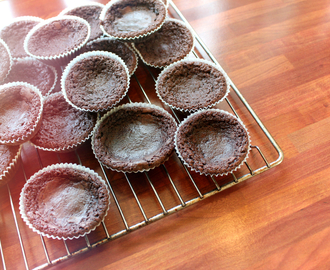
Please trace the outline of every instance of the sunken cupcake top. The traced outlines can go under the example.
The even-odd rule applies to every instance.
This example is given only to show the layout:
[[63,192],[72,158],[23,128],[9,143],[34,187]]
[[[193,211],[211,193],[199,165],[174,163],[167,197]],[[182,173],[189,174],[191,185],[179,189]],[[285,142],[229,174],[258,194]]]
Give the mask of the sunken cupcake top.
[[26,37],[30,30],[40,22],[44,20],[38,17],[28,16],[22,16],[16,18],[3,28],[0,31],[0,36],[7,44],[10,49],[13,58],[27,57],[28,55],[24,49],[24,41]]
[[100,27],[100,22],[99,18],[104,5],[96,2],[95,3],[91,2],[89,3],[84,4],[77,6],[68,8],[63,10],[59,15],[71,15],[80,17],[86,20],[89,24],[91,28],[91,32],[90,34],[89,41],[96,39],[102,36],[104,34],[103,33]]
[[185,58],[192,50],[194,46],[194,39],[191,30],[181,21],[174,19],[167,19],[161,28],[156,32],[147,37],[140,41],[136,42],[132,45],[135,49],[144,62],[148,65],[160,68],[167,66],[173,63]]
[[158,95],[163,102],[175,109],[188,112],[210,107],[221,101],[227,96],[229,89],[229,84],[227,81],[226,77],[222,72],[219,67],[208,61],[198,59],[190,60],[182,60],[171,65],[165,69],[160,73],[156,83],[156,90]]
[[31,57],[27,57],[25,58],[15,59],[10,73],[6,79],[5,79],[4,83],[14,82],[19,81],[26,82],[37,87],[40,91],[43,96],[47,96],[54,88],[57,81],[57,72],[55,68],[47,65],[42,62]]
[[94,50],[102,51],[106,51],[111,52],[117,55],[121,58],[122,58],[125,63],[127,66],[130,75],[132,75],[135,71],[137,67],[138,63],[138,59],[136,54],[132,48],[131,48],[125,43],[113,38],[109,37],[102,37],[98,39],[90,42],[86,44],[85,50],[88,51],[96,51]]
[[0,86],[0,143],[5,144],[21,144],[30,139],[35,133],[41,118],[43,107],[42,97],[40,91],[35,87],[29,84],[21,82],[16,82],[14,83],[10,83]]
[[22,190],[20,197],[20,212],[23,219],[31,229],[40,234],[47,237],[57,239],[71,239],[83,236],[96,228],[102,221],[107,213],[110,202],[110,198],[108,189],[103,179],[93,171],[83,166],[72,164],[56,164],[44,168],[36,173],[27,181]]
[[0,83],[7,77],[11,69],[12,65],[12,59],[10,51],[6,43],[1,39],[0,40],[0,60],[1,58],[0,65]]
[[114,108],[101,118],[95,127],[92,139],[92,145],[94,153],[97,159],[108,168],[118,171],[127,172],[140,172],[152,169],[164,163],[169,157],[173,151],[174,147],[174,136],[176,129],[176,123],[172,116],[163,109],[157,106],[143,103],[130,103]]
[[39,129],[35,136],[30,140],[35,146],[44,150],[61,152],[62,151],[69,151],[74,149],[89,138],[96,122],[97,115],[96,114],[79,110],[73,107],[66,101],[61,92],[57,92],[46,97],[44,101],[43,117],[42,118]]
[[82,110],[97,112],[109,109],[116,105],[127,93],[129,86],[129,77],[128,70],[123,60],[113,53],[101,51],[91,51],[80,55],[71,61],[64,71],[61,80],[61,86],[65,99],[73,106]]
[[87,21],[79,17],[75,16],[64,15],[62,16],[54,17],[43,21],[32,29],[27,36],[24,42],[24,46],[25,50],[30,56],[42,58],[43,57],[50,57],[64,55],[68,54],[76,50],[86,43],[90,35],[90,27]]
[[108,3],[103,10],[100,16],[101,24],[101,28],[105,35],[111,36],[119,39],[132,40],[148,35],[158,30],[164,22],[167,14],[167,10],[164,4],[161,0],[115,0]]
[[237,169],[246,159],[250,148],[250,144],[248,132],[240,120],[226,111],[214,109],[210,109],[197,112],[187,117],[180,125],[176,133],[176,149],[181,159],[192,169],[202,174],[211,175],[225,175]]

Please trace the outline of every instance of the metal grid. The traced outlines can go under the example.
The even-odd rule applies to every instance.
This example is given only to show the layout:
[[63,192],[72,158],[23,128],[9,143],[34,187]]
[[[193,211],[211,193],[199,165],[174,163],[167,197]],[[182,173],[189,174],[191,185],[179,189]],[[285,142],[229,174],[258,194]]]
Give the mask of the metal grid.
[[[100,163],[99,166],[104,178],[107,182],[115,205],[112,205],[118,212],[124,228],[114,233],[110,233],[106,224],[102,221],[102,226],[105,236],[92,243],[86,234],[83,246],[71,252],[67,241],[63,241],[66,254],[55,258],[51,258],[48,240],[40,235],[40,244],[44,252],[46,262],[36,266],[26,254],[26,243],[21,236],[22,225],[19,225],[17,214],[18,202],[13,201],[10,188],[7,186],[11,209],[15,223],[19,244],[26,269],[31,269],[31,264],[33,269],[43,269],[67,259],[73,256],[89,250],[99,245],[110,241],[167,216],[197,202],[218,193],[280,164],[283,159],[283,153],[278,145],[255,113],[231,80],[229,78],[231,89],[230,96],[226,98],[226,102],[232,112],[240,119],[241,109],[235,109],[236,101],[230,101],[230,97],[234,97],[241,102],[253,121],[252,126],[260,129],[274,152],[276,157],[269,160],[258,145],[251,145],[251,151],[260,157],[262,161],[261,165],[254,169],[249,163],[249,158],[245,164],[247,173],[239,173],[241,169],[236,173],[232,173],[230,178],[225,181],[210,177],[211,181],[206,190],[202,190],[196,182],[196,176],[191,173],[182,163],[180,165],[183,169],[187,177],[185,181],[190,181],[195,193],[194,197],[187,200],[184,199],[184,195],[170,175],[166,163],[160,167],[165,172],[168,182],[167,188],[172,190],[176,197],[176,199],[179,203],[173,207],[168,208],[163,202],[159,193],[154,185],[149,172],[141,173],[141,177],[145,177],[150,188],[151,192],[150,196],[154,196],[157,205],[160,210],[157,214],[148,217],[147,210],[139,198],[139,195],[131,181],[129,173],[124,175],[131,194],[134,198],[139,214],[142,215],[142,220],[130,226],[127,217],[122,209],[120,200],[117,197],[116,193],[108,176],[107,171]],[[195,32],[193,31],[197,42],[209,59],[220,66],[216,60]],[[137,76],[133,74],[133,78],[137,83],[144,97],[146,102],[151,103],[146,90],[144,89]],[[188,25],[188,22],[174,4],[170,0],[170,6],[176,15]],[[3,269],[7,269],[2,243],[0,238],[0,253]],[[156,81],[155,76],[148,66],[143,67],[148,71],[154,82]],[[36,149],[40,167],[43,167],[39,150]],[[78,163],[82,164],[79,154],[75,150],[75,155]],[[172,110],[172,114],[179,123],[181,118]],[[200,51],[195,50],[193,53],[195,57],[200,57]],[[26,182],[27,178],[24,166],[22,165],[23,174]],[[57,154],[57,160],[61,163],[61,157]],[[129,96],[127,96],[129,102],[131,102]]]

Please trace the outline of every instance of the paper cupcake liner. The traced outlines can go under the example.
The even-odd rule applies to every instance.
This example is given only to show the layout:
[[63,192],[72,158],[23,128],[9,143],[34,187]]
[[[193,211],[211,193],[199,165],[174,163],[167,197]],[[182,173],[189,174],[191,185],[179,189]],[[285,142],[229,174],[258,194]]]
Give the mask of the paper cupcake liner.
[[[72,6],[70,6],[64,9],[60,12],[58,16],[63,16],[68,14],[65,14],[77,8],[83,7],[87,7],[92,6],[99,7],[103,9],[105,5],[101,3],[95,2],[88,2],[86,3],[76,4]],[[89,42],[96,39],[94,38],[88,41]],[[92,36],[92,31],[91,34]],[[70,16],[72,16],[71,14]],[[102,35],[103,37],[103,34]]]
[[[41,93],[44,98],[45,97],[48,96],[55,88],[57,83],[58,77],[58,73],[55,67],[51,66],[52,65],[47,65],[45,64],[47,67],[51,69],[54,74],[54,82],[53,84],[49,89],[46,94],[43,95],[42,93]],[[36,60],[35,58],[28,56],[27,57],[17,58],[13,59],[16,61],[27,60]],[[40,92],[41,92],[40,90],[38,89]]]
[[8,76],[12,68],[13,63],[13,59],[9,48],[7,44],[0,38],[0,43],[4,46],[8,53],[10,61],[10,65],[6,75],[2,79],[2,81],[0,77],[0,83],[2,83]]
[[144,169],[140,170],[130,171],[119,170],[108,166],[99,160],[95,152],[94,146],[94,142],[95,138],[94,136],[96,132],[104,120],[109,117],[113,114],[122,109],[139,106],[139,107],[152,108],[161,111],[166,115],[176,124],[176,122],[172,115],[162,108],[158,106],[152,104],[140,102],[136,102],[138,103],[132,103],[124,104],[120,106],[114,108],[102,116],[100,120],[98,120],[94,128],[92,137],[91,142],[92,149],[95,157],[100,163],[108,169],[118,172],[125,173],[133,173],[146,172],[158,167],[162,164],[163,164],[168,160],[171,155],[168,156],[162,163],[149,168]]
[[[78,140],[74,143],[64,145],[66,146],[61,147],[57,147],[53,148],[45,147],[36,144],[31,141],[29,141],[30,144],[36,148],[45,151],[59,153],[66,153],[74,151],[77,149],[92,136],[93,129],[91,129],[91,130],[83,139],[79,141]],[[52,97],[54,95],[62,95],[62,93],[61,92],[57,92],[48,96],[48,97]],[[45,98],[44,101],[46,100]],[[42,124],[42,119],[41,122]]]
[[[132,42],[135,40],[143,38],[148,36],[153,33],[157,31],[161,28],[164,23],[168,13],[166,5],[160,0],[158,0],[160,4],[162,4],[165,8],[165,14],[164,19],[158,27],[146,33],[132,37],[128,37],[128,38],[111,35],[112,34],[107,33],[102,24],[101,23],[100,27],[105,36],[109,36],[114,38],[119,39],[123,41],[128,41]],[[100,20],[101,22],[104,21],[107,11],[115,4],[118,2],[122,1],[120,0],[112,0],[107,3],[103,9],[100,15]]]
[[[79,54],[87,42],[90,36],[91,29],[89,23],[85,20],[81,18],[76,16],[66,15],[61,15],[63,16],[59,16],[48,19],[41,22],[33,28],[31,30],[26,37],[24,41],[24,48],[28,55],[37,59],[49,65],[61,65],[59,66],[65,65],[76,56]],[[86,25],[88,30],[87,35],[85,39],[80,45],[75,48],[71,50],[58,55],[48,56],[41,56],[35,55],[29,52],[28,48],[28,44],[29,40],[34,33],[39,29],[44,26],[50,23],[56,21],[61,20],[63,19],[73,19],[78,21]]]
[[[131,77],[135,72],[138,66],[138,56],[134,49],[127,43],[119,41],[118,39],[111,37],[107,36],[103,36],[91,41],[89,41],[86,45],[86,46],[90,46],[92,43],[100,41],[107,40],[111,41],[114,40],[120,42],[125,46],[134,54],[136,59],[134,68],[129,74]],[[119,54],[118,56],[120,57]],[[114,54],[116,54],[115,52]]]
[[10,180],[16,172],[17,171],[20,164],[20,159],[22,147],[22,145],[20,145],[18,150],[15,156],[11,161],[10,163],[4,171],[0,172],[0,186],[2,186],[10,181]]
[[167,65],[155,65],[149,62],[145,59],[141,53],[136,47],[134,43],[131,43],[132,47],[136,52],[143,62],[144,63],[149,66],[156,68],[164,68],[170,65],[185,59],[189,58],[190,55],[194,49],[196,44],[195,38],[192,30],[190,26],[190,25],[185,24],[183,21],[176,19],[172,18],[168,18],[164,21],[173,21],[178,23],[182,25],[188,29],[191,34],[191,35],[193,38],[193,43],[192,47],[188,53],[186,55],[179,59],[174,61],[171,64]]
[[[105,7],[105,5],[101,3],[95,2],[86,2],[88,3],[75,4],[77,5],[70,6],[64,9],[60,12],[58,16],[62,16],[67,14],[66,13],[80,7],[91,6],[95,6],[103,8]],[[72,16],[71,14],[70,16]]]
[[[34,16],[21,16],[17,17],[13,19],[7,24],[2,28],[4,28],[10,26],[11,24],[23,21],[29,21],[36,22],[40,23],[40,22],[44,21],[44,19]],[[14,60],[18,59],[23,58],[28,56],[24,56],[22,57],[13,57],[13,61]]]
[[39,129],[42,116],[43,108],[43,98],[40,91],[39,92],[38,88],[30,84],[23,82],[11,82],[13,83],[8,83],[0,86],[0,92],[5,88],[9,87],[20,86],[24,86],[29,88],[33,91],[39,96],[41,105],[40,106],[39,113],[33,125],[23,136],[10,140],[1,140],[0,138],[0,143],[2,144],[15,145],[22,144],[27,141],[28,141],[35,135],[38,130]]
[[[224,100],[228,95],[230,91],[230,81],[228,76],[223,70],[220,66],[213,63],[204,59],[200,59],[197,58],[193,59],[184,59],[174,63],[168,66],[164,69],[162,71],[158,76],[156,82],[156,93],[158,97],[163,103],[171,108],[185,113],[189,113],[201,110],[203,110],[211,108],[215,106]],[[168,103],[168,102],[163,99],[159,92],[159,81],[161,77],[162,76],[171,68],[183,62],[199,62],[207,64],[213,67],[219,71],[221,72],[225,79],[227,87],[225,95],[220,99],[204,107],[202,107],[195,109],[186,109],[178,107]]]
[[54,239],[63,240],[68,240],[77,239],[86,235],[93,231],[104,221],[109,209],[110,205],[110,194],[108,186],[106,182],[94,171],[84,166],[70,163],[60,163],[58,164],[54,164],[44,168],[37,172],[29,179],[27,183],[28,183],[30,179],[33,179],[45,171],[60,168],[71,168],[79,170],[95,176],[96,176],[101,183],[106,187],[108,195],[109,195],[109,203],[105,211],[105,214],[103,218],[93,227],[88,231],[80,234],[76,236],[68,237],[62,237],[55,235],[51,235],[47,233],[41,231],[37,229],[31,224],[26,215],[24,206],[23,201],[25,194],[24,194],[26,187],[26,183],[22,190],[20,194],[19,205],[20,214],[27,226],[35,232],[45,237]]
[[[206,109],[208,110],[203,110],[195,112],[186,118],[180,123],[178,128],[175,134],[175,141],[174,139],[175,145],[175,149],[178,156],[185,166],[189,168],[191,170],[202,175],[219,177],[217,176],[224,176],[234,172],[238,170],[246,161],[249,155],[251,148],[251,141],[249,133],[243,122],[238,118],[232,114],[226,111],[218,109]],[[205,111],[209,111],[220,112],[231,116],[238,120],[238,121],[246,131],[248,139],[248,147],[247,152],[244,158],[239,165],[238,165],[233,169],[227,172],[219,174],[211,174],[202,172],[193,167],[185,161],[186,160],[182,157],[177,144],[177,135],[180,129],[191,117],[197,114],[203,113]]]
[[[70,105],[79,110],[94,112],[97,113],[95,112],[105,111],[110,109],[117,105],[126,95],[128,91],[130,84],[130,79],[129,72],[126,65],[122,59],[117,55],[113,53],[104,51],[89,51],[91,52],[87,52],[80,55],[75,58],[67,65],[62,74],[61,81],[61,89],[65,99]],[[91,56],[103,56],[111,58],[115,60],[116,60],[122,64],[125,70],[127,77],[127,85],[126,89],[121,97],[113,104],[107,107],[98,109],[99,110],[91,110],[84,108],[79,107],[70,100],[69,99],[66,92],[65,85],[65,80],[73,66],[80,61],[86,58],[90,57]]]

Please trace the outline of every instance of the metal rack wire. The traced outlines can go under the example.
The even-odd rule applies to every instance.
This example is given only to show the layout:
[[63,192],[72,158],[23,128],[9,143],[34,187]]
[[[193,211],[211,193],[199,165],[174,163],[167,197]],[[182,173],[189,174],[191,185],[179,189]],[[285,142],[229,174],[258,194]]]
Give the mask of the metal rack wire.
[[[158,188],[155,184],[155,180],[151,177],[149,172],[140,173],[139,177],[144,178],[150,190],[150,194],[154,199],[158,212],[150,216],[139,197],[139,193],[134,186],[131,174],[124,174],[123,178],[128,187],[129,194],[137,207],[138,214],[142,216],[142,220],[129,225],[128,216],[122,208],[122,203],[118,196],[113,185],[112,179],[108,176],[109,172],[99,163],[99,169],[109,186],[113,201],[112,209],[116,210],[123,228],[115,232],[110,232],[110,226],[103,222],[100,230],[103,230],[102,236],[95,240],[91,241],[89,234],[84,237],[84,243],[73,251],[68,241],[63,241],[64,251],[64,255],[54,257],[52,253],[49,249],[51,241],[59,241],[45,239],[40,235],[40,242],[45,258],[43,263],[36,263],[31,260],[26,251],[26,237],[22,237],[22,228],[23,225],[18,222],[19,218],[17,213],[18,205],[18,201],[13,200],[9,186],[7,186],[10,205],[14,220],[21,253],[24,263],[26,269],[43,269],[108,242],[165,217],[233,186],[270,169],[280,164],[283,159],[283,153],[281,149],[232,81],[230,80],[231,91],[230,96],[226,98],[227,107],[240,119],[242,112],[241,108],[236,109],[238,100],[250,116],[253,123],[253,128],[259,128],[267,141],[267,146],[274,152],[269,159],[259,145],[250,145],[254,156],[258,156],[262,161],[259,166],[251,165],[249,159],[245,163],[245,168],[241,169],[225,179],[219,179],[215,177],[209,177],[210,181],[203,189],[199,187],[197,176],[190,172],[182,163],[179,165],[186,177],[181,181],[188,181],[193,190],[194,196],[186,196],[178,186],[178,182],[173,179],[173,174],[170,173],[167,163],[160,167],[167,179],[167,183],[166,188],[171,190],[174,198],[174,206],[167,207],[157,189]],[[195,32],[194,33],[195,37],[204,54],[208,56],[210,60],[220,66],[218,62]],[[142,86],[137,75],[133,75],[132,79],[135,80],[146,102],[151,103],[147,90]],[[189,24],[181,13],[174,4],[170,0],[170,6],[177,16],[187,24]],[[6,259],[4,255],[3,246],[0,238],[0,255],[3,269],[7,269]],[[43,167],[41,154],[39,150],[35,149],[39,164],[41,169]],[[146,66],[144,67],[154,82],[156,79],[151,69]],[[75,151],[76,162],[82,164],[81,158],[78,152]],[[174,110],[170,111],[179,123],[180,118]],[[22,162],[22,169],[25,181],[27,180],[24,164]],[[193,51],[194,57],[199,57],[200,53],[197,51]],[[58,162],[62,162],[60,155],[56,154]],[[128,96],[128,102],[132,102]],[[202,176],[203,179],[208,177]],[[176,162],[180,163],[178,159]]]

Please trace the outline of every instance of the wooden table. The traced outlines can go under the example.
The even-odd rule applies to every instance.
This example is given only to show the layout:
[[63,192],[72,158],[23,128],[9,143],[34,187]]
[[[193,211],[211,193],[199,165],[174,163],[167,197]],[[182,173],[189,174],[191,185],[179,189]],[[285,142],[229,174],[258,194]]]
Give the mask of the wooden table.
[[[277,269],[330,269],[330,170],[329,166],[330,140],[328,134],[330,130],[330,38],[330,17],[328,1],[280,0],[265,1],[251,0],[220,1],[216,0],[173,0],[176,5],[224,69],[284,152],[284,161],[277,166],[194,204],[151,224],[91,249],[50,267],[52,269]],[[38,156],[32,146],[26,145],[22,154],[24,169],[20,169],[13,180],[9,183],[10,197],[6,186],[0,189],[0,229],[1,253],[0,268],[15,269],[34,268],[47,262],[40,237],[25,226],[19,215],[17,207],[19,193],[26,179],[43,166],[59,161],[48,153],[40,152]],[[0,4],[0,26],[12,18],[27,15],[49,18],[55,16],[68,5],[79,1],[2,0]],[[130,189],[124,176],[107,172],[113,186],[120,191],[124,211],[129,212],[128,225],[144,220],[134,199],[126,196]],[[160,207],[154,207],[156,199],[150,195],[150,187],[147,180],[140,181],[138,175],[129,175],[130,180],[148,211],[146,216],[152,216]],[[176,165],[180,162],[173,156],[166,165],[175,184],[191,198],[194,191],[190,184],[181,184],[181,180],[188,175]],[[164,170],[159,168],[150,173],[166,204],[172,205],[173,189],[168,190],[156,178],[163,178]],[[269,144],[261,138],[262,132],[255,132],[255,125],[234,97],[229,99],[237,107],[252,134],[264,149]],[[51,260],[67,254],[62,241],[44,239]],[[109,213],[106,220],[110,234],[122,229],[123,225],[114,202],[112,203],[114,211]],[[81,162],[101,173],[87,143],[81,150]],[[153,81],[142,74],[146,69],[140,62],[137,74],[146,88],[153,88]],[[213,182],[195,175],[197,184],[203,192]],[[87,243],[84,239],[66,243],[70,252]],[[24,261],[16,228],[15,217],[28,262]],[[92,233],[89,240],[91,244],[104,233],[101,228]],[[132,101],[144,101],[144,97],[130,90]],[[58,158],[62,162],[72,161],[77,158],[74,154]],[[257,163],[257,155],[251,154],[252,167]],[[227,182],[226,177],[216,179],[220,185]],[[153,100],[158,105],[163,105],[151,94]],[[132,88],[138,87],[135,81]]]

